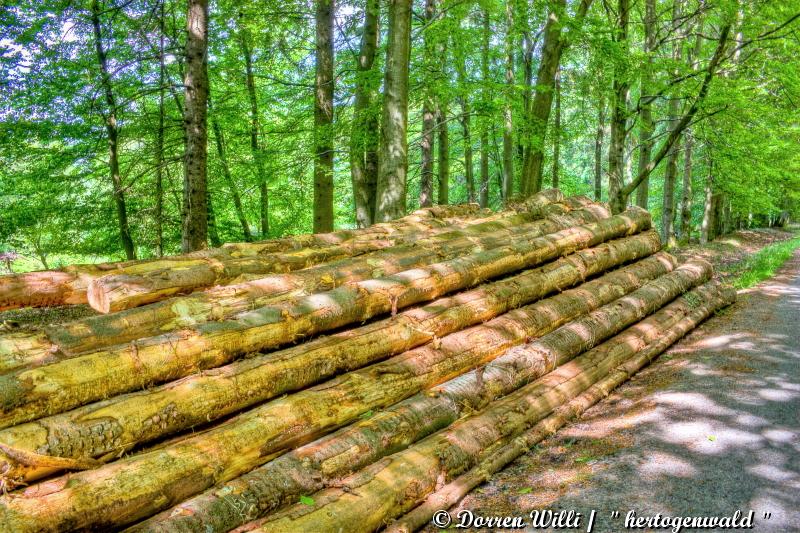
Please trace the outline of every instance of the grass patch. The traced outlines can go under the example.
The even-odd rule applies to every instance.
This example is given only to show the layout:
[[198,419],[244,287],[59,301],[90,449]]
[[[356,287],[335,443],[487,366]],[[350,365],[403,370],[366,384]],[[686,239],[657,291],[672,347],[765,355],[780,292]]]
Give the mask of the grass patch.
[[781,266],[792,256],[794,251],[800,247],[800,236],[789,240],[769,245],[744,260],[735,267],[735,277],[732,282],[735,288],[740,289],[748,288],[774,275]]

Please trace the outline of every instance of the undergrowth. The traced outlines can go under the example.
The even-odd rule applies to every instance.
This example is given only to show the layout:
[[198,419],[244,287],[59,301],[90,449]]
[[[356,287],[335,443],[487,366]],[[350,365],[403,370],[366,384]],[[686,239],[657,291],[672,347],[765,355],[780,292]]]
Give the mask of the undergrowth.
[[748,288],[774,275],[777,271],[792,255],[794,251],[800,247],[800,236],[789,240],[775,243],[767,246],[736,265],[732,282],[735,288],[740,289]]

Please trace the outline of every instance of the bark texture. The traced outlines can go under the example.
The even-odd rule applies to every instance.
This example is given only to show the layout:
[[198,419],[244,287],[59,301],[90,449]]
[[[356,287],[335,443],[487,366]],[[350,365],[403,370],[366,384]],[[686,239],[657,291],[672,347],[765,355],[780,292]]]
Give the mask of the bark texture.
[[332,231],[334,224],[334,190],[333,175],[334,153],[334,133],[333,129],[334,111],[334,0],[316,0],[316,45],[315,64],[316,68],[314,110],[314,139],[315,145],[314,178],[313,227],[315,233]]

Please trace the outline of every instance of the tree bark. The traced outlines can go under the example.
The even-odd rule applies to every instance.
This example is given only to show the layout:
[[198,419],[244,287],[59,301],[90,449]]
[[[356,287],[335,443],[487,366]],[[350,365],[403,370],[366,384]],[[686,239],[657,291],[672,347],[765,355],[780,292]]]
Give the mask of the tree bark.
[[259,141],[260,127],[260,118],[258,106],[258,101],[252,62],[252,51],[250,47],[249,36],[243,28],[240,32],[239,39],[245,64],[245,80],[250,106],[250,146],[254,164],[256,177],[259,187],[259,210],[260,232],[262,238],[267,238],[269,234],[269,192],[266,173],[264,166],[264,155]]
[[553,188],[559,188],[559,170],[560,148],[561,126],[561,92],[560,73],[557,72],[555,82],[555,111],[553,135],[553,154],[551,180]]
[[614,389],[651,362],[671,345],[693,329],[717,310],[731,304],[735,299],[735,292],[729,289],[708,290],[716,284],[712,282],[694,293],[710,296],[700,307],[690,306],[688,300],[683,298],[583,356],[587,359],[596,354],[609,356],[613,353],[628,358],[614,370],[580,394],[553,410],[549,416],[515,438],[506,437],[500,441],[503,446],[494,445],[491,452],[482,456],[475,466],[426,498],[423,503],[393,523],[386,529],[386,533],[405,533],[414,531],[424,526],[437,510],[451,508],[471,490],[488,480],[492,475],[539,443],[608,395]]
[[185,91],[184,120],[186,143],[184,162],[183,220],[182,229],[182,252],[189,252],[207,248],[208,227],[207,184],[207,111],[208,89],[207,56],[208,0],[188,0],[187,16],[186,67],[184,82]]
[[594,171],[594,199],[599,202],[602,198],[602,160],[603,140],[605,129],[605,101],[604,94],[601,94],[598,103],[598,124],[595,136]]
[[708,167],[708,174],[706,178],[704,202],[704,210],[701,225],[701,229],[700,244],[706,244],[715,238],[713,230],[714,225],[713,218],[713,204],[714,192],[712,159],[709,156]]
[[379,39],[378,29],[380,9],[379,0],[367,0],[357,66],[353,110],[353,121],[351,130],[350,153],[351,175],[355,207],[356,226],[363,228],[370,226],[375,220],[375,200],[377,176],[377,153],[376,146],[378,125],[377,116],[373,107],[373,100],[376,91],[373,67]]
[[[480,136],[479,135],[480,147],[480,187],[478,197],[480,206],[484,208],[488,206],[489,196],[489,143],[488,118],[484,116],[479,116]],[[490,105],[491,96],[489,93],[488,86],[490,82],[489,65],[489,45],[491,28],[488,11],[484,9],[483,14],[481,56],[481,71],[482,85],[480,97],[482,101],[482,107],[485,114]]]
[[220,247],[222,243],[218,233],[215,213],[213,207],[212,196],[212,192],[210,188],[207,188],[206,193],[207,213],[208,217],[207,221],[208,231],[208,238],[212,247],[216,248]]
[[165,162],[164,149],[165,112],[164,97],[166,78],[165,51],[165,30],[164,23],[165,19],[164,0],[159,1],[159,86],[158,107],[159,113],[155,144],[156,160],[154,224],[156,236],[155,241],[156,255],[163,258],[164,252],[163,225],[163,179]]
[[[405,361],[435,353],[436,360],[457,364],[459,360],[502,351],[507,345],[522,342],[526,337],[519,332],[544,331],[612,300],[671,270],[674,261],[670,256],[659,255],[509,315],[491,320],[509,310],[536,300],[554,291],[580,282],[587,272],[598,273],[619,264],[654,252],[660,244],[653,232],[611,243],[606,248],[587,251],[565,258],[555,268],[550,266],[530,271],[452,298],[447,298],[424,307],[402,313],[396,317],[279,352],[258,356],[165,385],[157,389],[119,396],[75,410],[0,432],[0,441],[14,449],[67,458],[101,457],[112,451],[122,451],[110,440],[88,442],[84,437],[102,432],[112,417],[120,431],[115,436],[116,442],[125,442],[127,448],[203,423],[214,420],[293,390],[299,390],[341,373],[355,370],[405,350],[413,351],[397,357]],[[6,470],[7,477],[29,481],[57,470],[52,468],[13,466]],[[490,342],[466,353],[456,350],[484,335]],[[49,445],[42,426],[59,432],[58,444]],[[152,424],[153,418],[168,410],[171,415],[160,424]],[[455,333],[459,330],[488,320],[488,324]],[[496,329],[511,332],[498,337],[491,334]],[[432,340],[436,340],[434,347],[416,348]],[[390,361],[377,368],[397,366]],[[373,369],[360,372],[381,375]],[[412,331],[408,328],[411,323],[418,325]],[[555,319],[553,310],[559,310]]]
[[682,189],[682,194],[680,206],[680,216],[679,239],[682,244],[687,244],[691,236],[691,217],[693,192],[692,189],[692,162],[693,140],[691,130],[687,129],[685,136],[684,151],[684,163]]
[[406,207],[407,165],[407,141],[408,91],[411,30],[411,0],[390,0],[388,38],[384,84],[384,101],[382,119],[379,164],[376,198],[376,220],[385,221],[401,218],[405,213]]
[[[412,412],[416,406],[440,404],[439,410],[478,412],[457,421],[457,416],[448,421],[453,423],[444,430],[390,456],[387,460],[372,464],[383,474],[373,478],[373,466],[369,466],[345,481],[345,490],[332,489],[316,494],[317,505],[303,513],[293,513],[292,508],[268,518],[262,527],[252,531],[337,531],[373,531],[381,524],[413,507],[435,489],[438,480],[449,479],[473,465],[489,446],[520,433],[565,400],[563,394],[568,391],[581,392],[626,360],[630,350],[593,350],[582,356],[578,356],[625,327],[608,319],[618,314],[628,325],[636,321],[635,316],[644,317],[647,310],[655,311],[670,302],[663,295],[674,294],[677,286],[692,287],[698,284],[696,273],[687,276],[685,271],[674,271],[634,292],[651,299],[646,303],[629,296],[607,305],[554,331],[547,325],[543,330],[551,332],[530,343],[511,348],[482,367],[463,374],[406,400],[395,408],[406,407]],[[358,511],[345,506],[350,479],[366,480],[357,493],[364,498]],[[408,483],[415,475],[420,483],[412,490]],[[670,278],[673,286],[663,286],[662,278]],[[502,326],[513,331],[512,320]],[[578,322],[590,331],[576,330]],[[413,473],[404,473],[411,462]],[[384,505],[376,505],[382,496]],[[387,469],[398,477],[391,478]],[[576,389],[563,387],[568,383]]]
[[313,231],[317,233],[333,231],[334,222],[334,182],[333,175],[334,153],[334,135],[333,131],[334,109],[334,48],[333,35],[334,13],[334,0],[316,0],[316,62],[314,113],[314,135],[315,145],[314,178]]
[[508,0],[506,4],[506,20],[505,79],[506,85],[503,114],[503,179],[502,183],[503,193],[503,199],[505,203],[510,202],[514,192],[514,138],[513,107],[516,97],[514,65],[514,42],[516,35],[514,17],[513,0]]
[[440,205],[447,205],[449,201],[449,134],[446,107],[441,101],[438,112],[438,177],[438,188],[437,203]]
[[435,137],[436,113],[436,107],[432,85],[433,81],[430,75],[434,70],[433,66],[434,60],[434,47],[429,26],[435,15],[435,0],[426,0],[424,17],[425,23],[423,51],[423,70],[424,97],[422,111],[422,131],[420,143],[421,155],[421,164],[419,202],[421,207],[429,206],[433,204],[434,141]]
[[[473,405],[454,403],[449,395],[440,395],[436,387],[413,397],[317,441],[299,448],[220,487],[208,491],[169,510],[133,529],[138,532],[148,531],[191,530],[201,523],[212,531],[226,531],[245,522],[267,514],[284,504],[296,501],[298,496],[311,493],[330,485],[334,479],[360,469],[395,451],[400,450],[453,422]],[[495,319],[485,325],[461,331],[442,339],[438,348],[425,347],[415,350],[418,357],[452,357],[461,358],[500,353],[509,347],[524,342],[526,334],[534,337],[549,332],[570,319],[597,308],[671,270],[675,260],[666,254],[660,254],[573,289]],[[488,339],[489,345],[481,344],[473,354],[472,340],[479,336]],[[342,454],[340,450],[359,449],[357,454]],[[236,513],[234,509],[247,509],[246,513]]]
[[[677,166],[682,135],[679,131],[667,156],[664,178],[661,227],[662,233],[662,241],[666,244],[675,245],[674,230],[675,206],[675,183],[677,179]],[[682,54],[684,35],[679,29],[672,46],[672,59],[677,68],[672,75],[677,78],[679,74],[677,66],[682,60]],[[679,118],[678,114],[680,103],[676,97],[672,96],[669,101],[668,117],[670,130],[674,130],[678,124]],[[680,27],[680,19],[682,15],[682,0],[673,0],[672,27]]]
[[108,108],[104,118],[108,140],[109,156],[109,168],[112,185],[114,203],[116,208],[121,243],[127,259],[131,260],[137,257],[128,222],[127,209],[119,164],[119,146],[118,141],[119,133],[116,116],[117,106],[108,66],[107,53],[103,45],[100,23],[101,8],[97,0],[92,0],[91,7],[91,18],[94,35],[96,54],[101,76],[101,83],[105,96],[106,104]]
[[[522,237],[508,239],[506,245],[386,276],[364,281],[352,282],[324,293],[324,297],[313,295],[239,314],[232,318],[200,324],[181,330],[61,361],[39,368],[27,369],[0,377],[0,426],[6,427],[64,411],[96,400],[178,378],[197,371],[226,364],[239,355],[282,345],[309,336],[437,298],[476,283],[535,266],[568,253],[650,228],[650,215],[645,211],[632,209],[621,215],[533,239]],[[113,380],[107,373],[108,368],[115,368]]]
[[467,87],[466,59],[463,52],[456,48],[456,56],[455,60],[459,87],[459,94],[458,98],[461,106],[461,114],[460,121],[462,128],[465,179],[467,191],[467,201],[471,203],[476,201],[473,162],[473,150],[471,132],[471,120],[472,112],[469,99],[470,91]]
[[[624,209],[627,204],[627,196],[622,198],[620,193],[623,189],[624,153],[627,130],[627,104],[629,85],[624,66],[615,63],[614,67],[612,113],[608,160],[609,202],[614,202],[616,198],[617,204],[612,204],[612,208],[616,210]],[[617,23],[614,39],[621,48],[620,53],[627,54],[628,44],[629,0],[618,0]]]
[[[652,82],[652,74],[653,56],[656,46],[656,27],[657,18],[655,0],[646,0],[645,5],[644,30],[645,34],[644,47],[644,52],[647,57],[646,65],[641,74],[640,87],[640,105],[641,109],[639,131],[639,157],[637,173],[642,173],[649,165],[652,150],[654,127],[652,116],[652,100],[650,93]],[[636,189],[636,205],[644,209],[648,209],[649,178],[645,178]]]

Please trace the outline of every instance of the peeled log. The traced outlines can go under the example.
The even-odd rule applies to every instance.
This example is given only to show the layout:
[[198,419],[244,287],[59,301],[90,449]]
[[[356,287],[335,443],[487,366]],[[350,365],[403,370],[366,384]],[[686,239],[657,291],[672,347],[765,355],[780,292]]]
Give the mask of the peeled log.
[[[375,463],[339,483],[342,488],[324,490],[314,495],[315,505],[297,505],[277,514],[253,531],[286,532],[307,531],[324,532],[328,531],[373,532],[392,518],[410,510],[436,489],[441,480],[447,480],[473,466],[496,443],[517,436],[552,412],[554,408],[574,398],[605,377],[617,366],[624,363],[645,343],[630,346],[631,337],[623,333],[528,385],[493,403],[485,410],[462,420],[406,449]],[[719,306],[718,300],[708,303],[708,293],[699,288],[692,299],[680,298],[638,331],[652,340],[668,333],[671,326],[677,323],[676,317],[685,316],[698,306],[704,307],[706,316]]]
[[194,328],[140,340],[35,368],[26,369],[0,376],[0,427],[7,427],[71,409],[87,403],[185,376],[201,370],[220,366],[240,355],[283,345],[303,337],[330,330],[423,302],[555,259],[564,255],[649,228],[651,216],[642,209],[632,208],[624,213],[599,222],[576,227],[533,239],[520,238],[510,239],[508,245],[385,277],[346,284],[333,290],[241,314],[231,319],[200,324]]
[[473,489],[486,481],[494,474],[519,457],[527,453],[530,449],[607,396],[617,387],[626,381],[717,310],[733,303],[737,294],[732,288],[719,286],[718,282],[712,282],[693,293],[704,297],[700,306],[688,305],[687,299],[681,299],[661,313],[646,320],[615,338],[613,342],[596,349],[598,353],[605,353],[608,358],[612,352],[624,351],[630,358],[575,398],[555,409],[552,414],[517,437],[503,439],[491,447],[476,466],[431,494],[423,503],[386,528],[386,533],[410,533],[425,526],[437,510],[450,508],[455,505]]
[[[275,509],[277,506],[319,489],[332,482],[418,440],[458,419],[467,409],[474,408],[467,399],[437,393],[419,394],[327,437],[298,449],[239,478],[188,501],[136,528],[137,531],[160,531],[193,530],[201,526],[207,531],[226,531],[244,522],[248,516],[233,509],[247,509],[251,519]],[[667,254],[657,254],[560,294],[497,318],[479,326],[443,338],[439,346],[429,345],[407,353],[426,362],[413,364],[421,369],[434,368],[443,361],[486,360],[525,340],[552,330],[565,322],[611,301],[670,271],[675,260]],[[397,367],[396,362],[386,362]],[[362,409],[375,407],[366,405]]]
[[360,258],[334,262],[290,274],[274,275],[238,284],[218,287],[202,292],[108,315],[94,316],[34,332],[12,333],[0,337],[0,373],[20,368],[38,366],[74,355],[137,339],[158,335],[199,323],[231,317],[237,313],[330,289],[348,282],[389,275],[411,268],[445,260],[507,243],[509,237],[522,235],[529,238],[610,217],[608,209],[598,204],[571,211],[563,204],[551,204],[554,214],[543,220],[531,223],[523,223],[514,217],[472,226],[462,231],[454,231],[420,241],[414,245],[397,247]]
[[390,405],[421,388],[449,378],[496,355],[498,350],[539,333],[533,328],[540,327],[543,333],[575,317],[581,306],[563,310],[564,315],[541,317],[537,320],[526,314],[516,312],[517,321],[507,317],[501,324],[495,321],[444,337],[438,347],[431,345],[410,351],[383,362],[344,375],[331,381],[273,401],[251,410],[211,430],[96,469],[69,475],[67,485],[57,480],[48,481],[26,490],[21,498],[8,499],[2,516],[12,521],[7,524],[25,528],[31,523],[43,528],[84,527],[113,527],[146,517],[218,482],[233,478],[306,441],[320,436],[374,408]]
[[[346,230],[329,234],[296,236],[257,243],[234,243],[217,248],[176,256],[146,260],[77,265],[72,265],[56,271],[41,271],[0,276],[0,311],[24,307],[38,307],[87,303],[87,289],[92,280],[119,270],[131,268],[138,272],[150,269],[159,270],[179,265],[183,262],[218,256],[241,255],[286,251],[312,247],[334,246],[358,237],[367,240],[375,238],[390,238],[408,232],[451,231],[454,220],[441,220],[453,217],[473,218],[487,215],[487,211],[481,210],[477,204],[426,207],[396,221],[378,224],[363,230]],[[564,199],[558,190],[551,189],[543,193],[532,206],[533,210]]]

